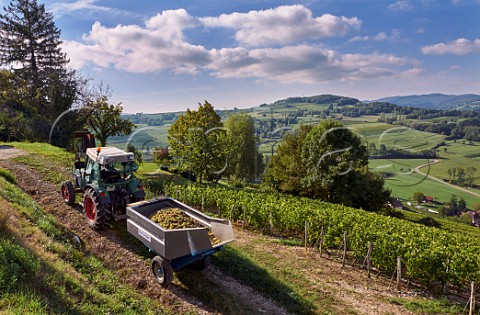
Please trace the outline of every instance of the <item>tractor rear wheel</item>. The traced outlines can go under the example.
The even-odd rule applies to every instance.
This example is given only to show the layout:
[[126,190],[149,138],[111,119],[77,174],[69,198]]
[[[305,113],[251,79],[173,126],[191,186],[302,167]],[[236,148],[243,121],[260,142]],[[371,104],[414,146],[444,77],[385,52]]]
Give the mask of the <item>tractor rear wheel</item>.
[[155,279],[161,286],[166,287],[171,283],[173,276],[173,270],[171,265],[169,261],[159,256],[155,256],[152,260],[151,266],[153,275]]
[[96,191],[92,189],[87,189],[84,194],[83,202],[84,212],[89,226],[94,229],[102,229],[105,224],[105,217],[106,215],[105,206],[100,203],[100,199]]
[[61,192],[63,200],[69,205],[73,205],[75,202],[75,193],[73,185],[70,181],[65,181],[61,186]]

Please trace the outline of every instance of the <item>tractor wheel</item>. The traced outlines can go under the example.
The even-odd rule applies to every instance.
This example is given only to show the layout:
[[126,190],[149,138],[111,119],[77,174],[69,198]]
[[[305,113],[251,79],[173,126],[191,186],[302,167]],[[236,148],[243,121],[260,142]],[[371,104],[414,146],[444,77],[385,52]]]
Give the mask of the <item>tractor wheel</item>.
[[63,200],[69,205],[73,205],[75,202],[75,193],[73,185],[70,181],[65,181],[61,186],[61,192]]
[[159,256],[155,256],[152,260],[151,267],[154,278],[161,286],[166,287],[171,283],[173,276],[173,270],[171,265],[170,262]]
[[85,215],[89,226],[94,229],[102,229],[105,224],[105,206],[100,204],[99,195],[92,189],[87,189],[84,194],[83,204],[84,208]]

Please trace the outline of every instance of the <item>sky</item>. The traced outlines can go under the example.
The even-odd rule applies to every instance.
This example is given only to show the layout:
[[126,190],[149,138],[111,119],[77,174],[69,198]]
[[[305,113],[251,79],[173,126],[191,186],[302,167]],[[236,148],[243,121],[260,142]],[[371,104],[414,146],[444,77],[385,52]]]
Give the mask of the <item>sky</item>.
[[[112,91],[111,102],[122,102],[125,113],[182,111],[188,108],[195,109],[197,104],[207,99],[217,109],[253,107],[288,97],[333,94],[371,100],[389,96],[436,93],[455,94],[480,93],[480,0],[375,0],[336,0],[279,1],[269,0],[215,0],[199,1],[175,0],[79,0],[75,1],[37,0],[53,13],[55,25],[62,31],[62,48],[70,59],[70,66],[83,75],[92,79],[91,83],[108,85]],[[8,0],[0,0],[4,6]]]

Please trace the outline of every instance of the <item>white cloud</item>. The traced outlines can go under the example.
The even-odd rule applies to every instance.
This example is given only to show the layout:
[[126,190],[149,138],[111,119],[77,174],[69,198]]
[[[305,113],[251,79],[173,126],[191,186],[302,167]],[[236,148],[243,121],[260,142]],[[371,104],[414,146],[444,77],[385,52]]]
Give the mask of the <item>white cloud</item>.
[[145,27],[134,25],[123,26],[119,25],[113,28],[104,27],[98,21],[93,25],[90,33],[83,37],[86,44],[74,41],[64,41],[63,49],[71,59],[71,66],[78,69],[88,63],[103,67],[108,67],[112,66],[118,69],[138,73],[155,72],[163,70],[174,70],[178,72],[185,72],[194,73],[202,66],[209,63],[209,53],[204,47],[190,44],[184,40],[182,30],[197,25],[195,18],[191,17],[184,9],[166,11],[147,20]]
[[213,54],[212,63],[208,68],[213,70],[213,76],[225,78],[243,78],[247,77],[269,79],[284,82],[294,82],[309,83],[324,82],[336,80],[354,80],[365,78],[396,75],[401,72],[397,68],[412,64],[419,64],[416,60],[384,54],[340,54],[334,50],[304,45],[298,46],[289,46],[281,48],[266,48],[249,50],[241,48],[214,50]]
[[414,9],[414,6],[407,0],[399,0],[401,1],[397,1],[389,6],[388,8],[393,11],[410,11]]
[[103,6],[95,5],[98,0],[78,0],[71,3],[60,2],[56,3],[51,6],[50,10],[54,15],[57,18],[64,15],[77,11],[92,11],[109,12],[118,13],[119,10]]
[[438,43],[433,45],[427,46],[421,48],[423,54],[439,54],[437,55],[448,54],[463,55],[471,53],[480,53],[480,39],[470,40],[464,38],[460,38],[448,43]]
[[391,33],[391,35],[387,35],[385,32],[381,32],[375,35],[371,36],[367,35],[363,36],[356,36],[349,40],[350,42],[361,41],[379,41],[394,40],[398,40],[400,37],[400,31],[395,29]]
[[223,14],[218,17],[207,17],[200,19],[206,27],[222,27],[236,29],[235,39],[241,44],[252,46],[260,46],[274,44],[289,44],[306,40],[345,35],[348,31],[358,29],[362,22],[356,17],[350,18],[328,14],[324,14],[318,17],[313,17],[311,10],[301,5],[292,5],[290,6],[282,6],[272,9],[257,11],[251,11],[247,13],[241,13]]
[[[343,54],[328,48],[303,44],[280,47],[250,48],[239,47],[231,48],[209,49],[203,46],[190,44],[184,36],[184,29],[200,27],[203,25],[201,20],[192,16],[184,9],[165,11],[147,20],[144,25],[119,25],[110,28],[96,22],[89,33],[83,36],[83,41],[64,41],[63,49],[71,60],[71,67],[78,69],[87,65],[93,68],[106,68],[113,67],[124,71],[138,73],[152,73],[162,71],[171,71],[177,73],[195,73],[204,72],[220,78],[255,78],[263,80],[274,80],[288,83],[292,82],[313,83],[337,80],[357,80],[363,78],[375,78],[387,76],[398,76],[412,66],[419,66],[417,60],[386,54],[375,53],[371,54]],[[378,39],[388,35],[377,34]]]

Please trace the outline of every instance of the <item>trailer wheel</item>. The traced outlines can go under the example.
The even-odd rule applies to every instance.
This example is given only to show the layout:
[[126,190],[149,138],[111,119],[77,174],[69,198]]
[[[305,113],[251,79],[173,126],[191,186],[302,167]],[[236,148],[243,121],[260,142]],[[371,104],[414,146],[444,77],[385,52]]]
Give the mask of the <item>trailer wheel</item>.
[[92,189],[88,189],[85,191],[83,203],[85,215],[89,226],[94,229],[102,229],[105,224],[105,206],[100,204],[99,197],[97,193]]
[[62,197],[65,203],[66,203],[69,205],[73,205],[75,202],[75,193],[73,185],[70,181],[65,181],[61,186],[61,191]]
[[159,256],[155,256],[152,260],[151,266],[153,275],[155,279],[158,283],[164,287],[166,287],[171,283],[173,276],[173,270],[170,263],[166,260]]

